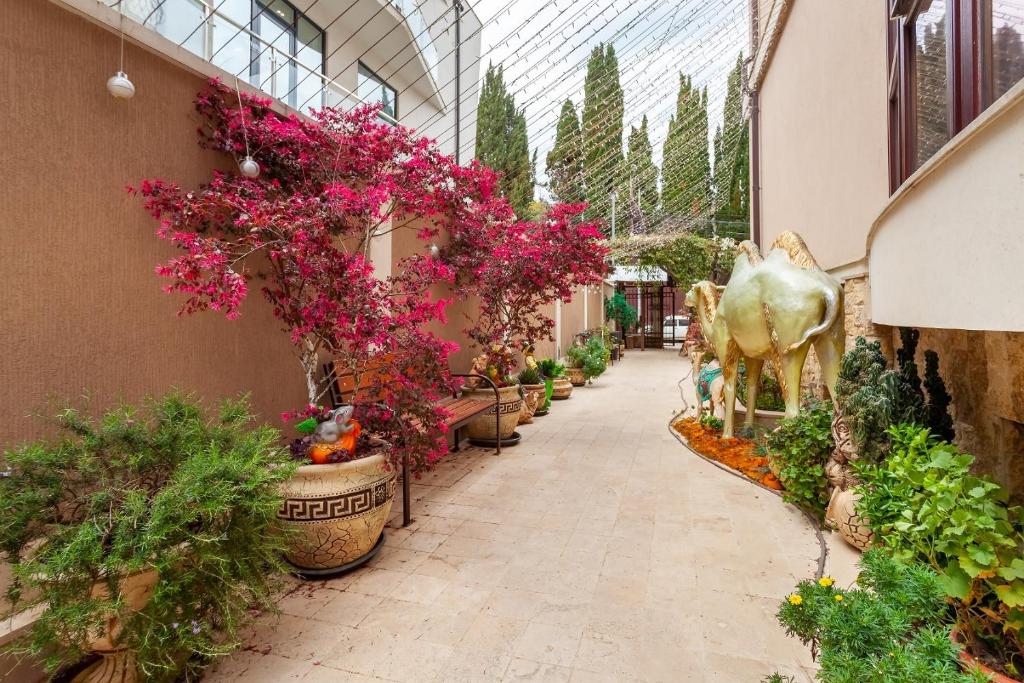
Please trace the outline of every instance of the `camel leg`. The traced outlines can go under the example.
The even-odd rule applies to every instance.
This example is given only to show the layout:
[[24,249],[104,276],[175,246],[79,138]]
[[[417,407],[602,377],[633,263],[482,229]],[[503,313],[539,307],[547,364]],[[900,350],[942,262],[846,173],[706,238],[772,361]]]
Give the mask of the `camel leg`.
[[747,373],[746,381],[747,391],[747,412],[745,422],[746,428],[753,430],[755,419],[755,413],[761,378],[764,363],[764,359],[745,358],[744,361]]
[[803,366],[810,347],[810,343],[805,343],[795,349],[783,355],[781,361],[781,375],[784,380],[784,396],[786,407],[785,413],[786,417],[794,417],[798,414],[800,405],[800,382]]
[[843,355],[845,351],[845,330],[841,320],[837,320],[827,332],[816,339],[814,343],[814,348],[822,370],[823,379],[834,403],[836,399],[835,394],[836,385]]
[[730,438],[734,436],[734,414],[738,368],[739,352],[735,344],[729,344],[722,367],[723,371],[725,414],[724,419],[723,438]]

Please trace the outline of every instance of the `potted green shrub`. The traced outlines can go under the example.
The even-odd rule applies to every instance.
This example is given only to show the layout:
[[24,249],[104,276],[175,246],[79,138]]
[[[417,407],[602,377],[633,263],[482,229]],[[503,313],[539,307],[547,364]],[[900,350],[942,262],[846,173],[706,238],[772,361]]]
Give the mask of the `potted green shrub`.
[[611,355],[600,336],[592,336],[581,345],[576,345],[569,348],[566,353],[569,364],[566,370],[566,374],[573,386],[582,386],[605,372]]
[[825,471],[825,466],[834,448],[831,427],[833,410],[831,402],[814,402],[800,410],[796,417],[782,419],[778,427],[765,436],[765,447],[770,468],[783,485],[786,500],[822,518],[829,500],[828,481]]
[[238,633],[252,607],[272,607],[273,578],[281,568],[282,535],[275,532],[275,516],[281,504],[280,487],[295,470],[276,430],[266,426],[254,428],[246,400],[224,402],[217,417],[207,420],[198,404],[187,397],[174,394],[147,402],[143,409],[120,407],[92,420],[69,408],[58,416],[63,438],[29,444],[4,452],[6,475],[0,478],[0,546],[14,573],[9,599],[43,610],[28,635],[13,644],[17,652],[45,656],[48,668],[55,669],[91,653],[101,655],[98,662],[79,675],[76,681],[174,681],[210,658],[230,652],[239,642]]
[[538,365],[543,376],[552,383],[552,391],[551,398],[555,400],[565,400],[571,397],[573,388],[572,384],[565,375],[565,366],[553,359],[546,359],[539,361]]

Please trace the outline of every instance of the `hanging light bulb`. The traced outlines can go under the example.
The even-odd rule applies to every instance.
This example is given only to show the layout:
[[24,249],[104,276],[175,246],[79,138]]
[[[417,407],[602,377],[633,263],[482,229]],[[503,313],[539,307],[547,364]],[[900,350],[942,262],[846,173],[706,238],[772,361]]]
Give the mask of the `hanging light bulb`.
[[438,258],[440,250],[437,244],[431,244],[430,249],[430,254],[432,258]]
[[124,71],[124,43],[123,20],[123,13],[121,17],[120,40],[120,67],[114,76],[110,77],[106,83],[106,87],[109,93],[114,97],[118,99],[131,99],[135,93],[135,87]]
[[258,164],[251,156],[247,155],[239,164],[240,171],[242,175],[248,178],[257,178],[260,172],[260,168]]

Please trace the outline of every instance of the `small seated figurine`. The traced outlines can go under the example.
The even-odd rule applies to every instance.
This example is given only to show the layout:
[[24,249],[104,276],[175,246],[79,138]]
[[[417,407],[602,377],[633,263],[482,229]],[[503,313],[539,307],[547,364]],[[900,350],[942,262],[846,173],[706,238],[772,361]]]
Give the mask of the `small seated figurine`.
[[354,406],[342,406],[330,412],[327,420],[318,424],[313,435],[314,442],[309,448],[309,456],[314,464],[327,464],[347,461],[354,458],[357,440],[361,430],[360,424],[352,418]]
[[534,370],[538,369],[538,365],[534,356],[535,352],[534,346],[531,342],[526,342],[523,348],[524,362],[526,367]]

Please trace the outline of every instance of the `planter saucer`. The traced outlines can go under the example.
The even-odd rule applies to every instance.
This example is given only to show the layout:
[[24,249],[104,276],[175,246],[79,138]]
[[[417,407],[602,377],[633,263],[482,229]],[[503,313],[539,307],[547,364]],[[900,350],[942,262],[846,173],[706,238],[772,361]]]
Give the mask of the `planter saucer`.
[[[474,446],[486,448],[495,448],[498,444],[496,439],[471,438],[469,440],[470,444]],[[521,439],[521,434],[516,430],[510,437],[501,440],[500,445],[504,447],[517,445]]]
[[292,564],[286,560],[285,561],[292,569],[292,574],[297,577],[306,580],[322,580],[335,577],[361,567],[369,561],[379,552],[385,541],[385,533],[382,532],[376,544],[364,555],[357,559],[345,564],[335,567],[324,569],[316,569],[302,568]]

